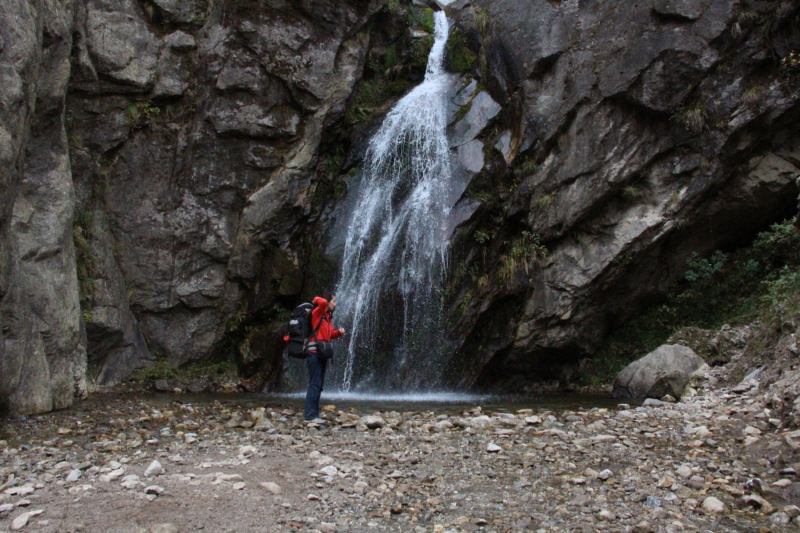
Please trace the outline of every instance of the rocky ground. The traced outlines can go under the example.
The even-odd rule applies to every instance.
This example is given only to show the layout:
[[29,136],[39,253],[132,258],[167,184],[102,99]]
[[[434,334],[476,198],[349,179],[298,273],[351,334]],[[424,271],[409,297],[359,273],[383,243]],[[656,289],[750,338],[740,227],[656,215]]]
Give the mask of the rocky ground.
[[82,532],[334,532],[388,531],[405,532],[616,531],[620,532],[735,531],[792,531],[800,525],[796,471],[800,471],[800,432],[788,431],[766,406],[770,394],[755,380],[723,388],[725,367],[708,372],[694,395],[674,404],[649,401],[644,405],[557,412],[527,410],[490,412],[477,407],[461,412],[361,412],[325,407],[325,426],[306,425],[296,408],[269,405],[262,407],[227,401],[189,403],[160,395],[137,399],[99,395],[67,411],[2,421],[0,449],[0,531]]

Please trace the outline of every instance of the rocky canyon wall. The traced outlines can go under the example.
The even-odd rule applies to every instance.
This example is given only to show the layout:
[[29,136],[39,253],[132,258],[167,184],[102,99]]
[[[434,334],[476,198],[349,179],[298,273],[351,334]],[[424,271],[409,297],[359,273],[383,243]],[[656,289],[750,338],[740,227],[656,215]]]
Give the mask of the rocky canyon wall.
[[[709,0],[626,2],[498,2],[457,2],[452,9],[480,57],[472,71],[504,109],[484,143],[490,148],[485,169],[473,181],[471,194],[483,204],[456,240],[463,277],[454,286],[452,312],[457,349],[450,367],[453,382],[465,386],[487,386],[499,379],[556,376],[558,369],[590,354],[609,329],[633,314],[644,300],[661,297],[682,274],[689,254],[745,242],[767,224],[794,215],[800,146],[797,128],[797,81],[791,65],[792,52],[798,47],[797,3]],[[494,275],[526,249],[535,250],[532,233],[548,248],[548,256],[502,277]]]
[[[271,387],[280,382],[282,346],[275,333],[287,309],[335,278],[335,259],[323,254],[369,135],[393,101],[419,81],[429,46],[429,9],[423,5],[373,0],[117,0],[8,0],[0,19],[0,278],[0,401],[16,412],[38,412],[66,406],[95,385],[110,385],[159,359],[178,364],[234,353],[240,368]],[[688,255],[747,238],[767,224],[794,213],[800,160],[793,50],[800,47],[797,2],[741,2],[730,0],[649,0],[641,2],[462,0],[446,7],[454,26],[448,57],[454,76],[450,134],[454,157],[469,186],[458,204],[448,301],[453,354],[446,380],[457,387],[481,387],[517,375],[530,380],[589,354],[608,330],[675,282]]]

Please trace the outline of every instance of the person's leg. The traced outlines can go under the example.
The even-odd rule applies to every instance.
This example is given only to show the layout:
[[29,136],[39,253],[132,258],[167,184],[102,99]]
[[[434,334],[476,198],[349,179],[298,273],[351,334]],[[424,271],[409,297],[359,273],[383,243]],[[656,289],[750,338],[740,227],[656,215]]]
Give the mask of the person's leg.
[[320,409],[320,399],[322,390],[324,390],[324,382],[327,368],[328,360],[319,360],[318,363],[320,367],[320,373],[319,388],[320,394],[317,395],[316,400],[316,407],[317,417],[319,417]]
[[304,415],[304,419],[313,419],[319,417],[319,401],[322,388],[323,372],[320,362],[315,355],[309,355],[306,359],[306,364],[309,375],[309,383],[305,402]]

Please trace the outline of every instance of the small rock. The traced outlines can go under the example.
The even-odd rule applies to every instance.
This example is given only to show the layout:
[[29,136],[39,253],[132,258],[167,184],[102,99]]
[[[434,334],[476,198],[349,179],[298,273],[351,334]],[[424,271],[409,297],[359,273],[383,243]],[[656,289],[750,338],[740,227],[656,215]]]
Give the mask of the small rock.
[[683,465],[677,469],[677,474],[684,478],[689,478],[693,475],[693,471],[692,470],[689,466],[685,465]]
[[246,484],[245,482],[237,482],[233,484],[232,488],[235,490],[242,490],[245,488]]
[[157,391],[164,392],[170,392],[172,389],[167,381],[168,380],[161,379],[156,381],[155,380],[154,386]]
[[337,528],[336,529],[336,524],[332,523],[321,522],[321,523],[317,525],[317,529],[322,533],[335,533]]
[[259,485],[271,493],[277,495],[281,493],[282,491],[281,487],[277,484],[272,482],[263,482]]
[[145,494],[154,495],[158,496],[164,493],[164,489],[161,487],[156,485],[152,485],[145,488],[144,491]]
[[163,523],[155,525],[150,528],[150,533],[178,533],[178,529],[176,525],[169,523]]
[[655,497],[651,496],[647,496],[644,502],[644,506],[655,509],[657,509],[661,507],[661,500]]
[[501,451],[502,449],[501,447],[493,443],[489,443],[487,447],[487,452],[492,453],[496,453]]
[[161,464],[158,460],[154,460],[148,467],[145,472],[145,477],[154,477],[163,474],[164,470]]
[[790,516],[790,518],[794,518],[798,516],[800,516],[800,508],[794,505],[788,505],[783,508],[783,512]]
[[118,478],[123,476],[125,471],[121,467],[108,473],[100,476],[100,480],[104,482],[110,482]]
[[701,490],[705,488],[705,481],[703,477],[697,476],[693,476],[687,481],[687,485],[692,488],[697,490]]
[[334,476],[338,474],[338,470],[335,466],[331,465],[329,465],[318,471],[326,476]]
[[774,510],[772,505],[761,496],[753,494],[754,495],[746,495],[739,499],[738,505],[740,508],[751,507],[762,511],[763,513],[768,514]]
[[611,521],[615,520],[616,516],[611,512],[607,510],[601,510],[597,515],[600,520]]
[[725,512],[725,506],[718,498],[711,496],[706,498],[705,498],[702,504],[702,508],[709,514],[721,514]]
[[70,472],[66,478],[66,482],[69,483],[73,483],[77,481],[81,478],[82,474],[81,470],[76,469],[71,471]]
[[666,403],[676,403],[676,398],[671,395],[668,394],[661,398],[661,402],[662,401]]
[[760,493],[763,491],[762,483],[760,479],[754,478],[746,481],[744,485],[744,489],[749,492]]
[[384,427],[386,423],[382,417],[374,415],[369,415],[361,418],[358,422],[359,425],[363,425],[370,429],[378,429]]
[[653,533],[653,528],[648,522],[644,521],[639,523],[632,528],[632,533]]
[[312,501],[319,501],[321,498],[318,496],[314,494],[308,494],[307,496],[307,500]]
[[598,480],[599,479],[605,481],[612,477],[613,473],[610,469],[606,469],[602,471],[597,475]]
[[13,531],[19,530],[26,526],[30,518],[37,516],[43,513],[43,510],[37,510],[33,511],[26,512],[16,517],[13,521],[10,529]]
[[786,525],[790,523],[791,519],[788,514],[782,512],[778,512],[773,514],[770,518],[771,522],[777,525]]
[[773,486],[781,488],[785,488],[788,487],[792,485],[792,481],[787,479],[782,479],[777,481],[772,484]]
[[246,457],[248,457],[256,454],[257,453],[257,449],[253,446],[242,446],[239,450],[239,455]]

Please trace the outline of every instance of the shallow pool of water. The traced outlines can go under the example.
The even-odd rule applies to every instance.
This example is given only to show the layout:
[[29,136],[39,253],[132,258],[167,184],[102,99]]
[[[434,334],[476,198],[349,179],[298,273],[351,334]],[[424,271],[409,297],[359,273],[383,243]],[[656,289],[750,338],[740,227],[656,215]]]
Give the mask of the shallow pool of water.
[[[321,405],[335,405],[337,409],[353,408],[360,413],[370,413],[376,411],[432,411],[446,413],[453,413],[480,406],[486,412],[515,411],[521,409],[532,409],[536,411],[557,411],[588,409],[598,407],[615,408],[622,402],[606,395],[588,394],[549,394],[522,396],[514,396],[442,392],[430,393],[398,394],[323,392]],[[265,406],[289,406],[302,409],[305,397],[305,391],[287,394],[192,394],[152,393],[138,394],[134,396],[127,395],[125,399],[134,399],[146,402],[156,408],[175,401],[187,404],[204,404],[216,402],[250,408]],[[89,409],[96,402],[103,402],[109,395],[95,395],[71,408],[80,411],[82,405]],[[631,400],[624,400],[630,405]]]

